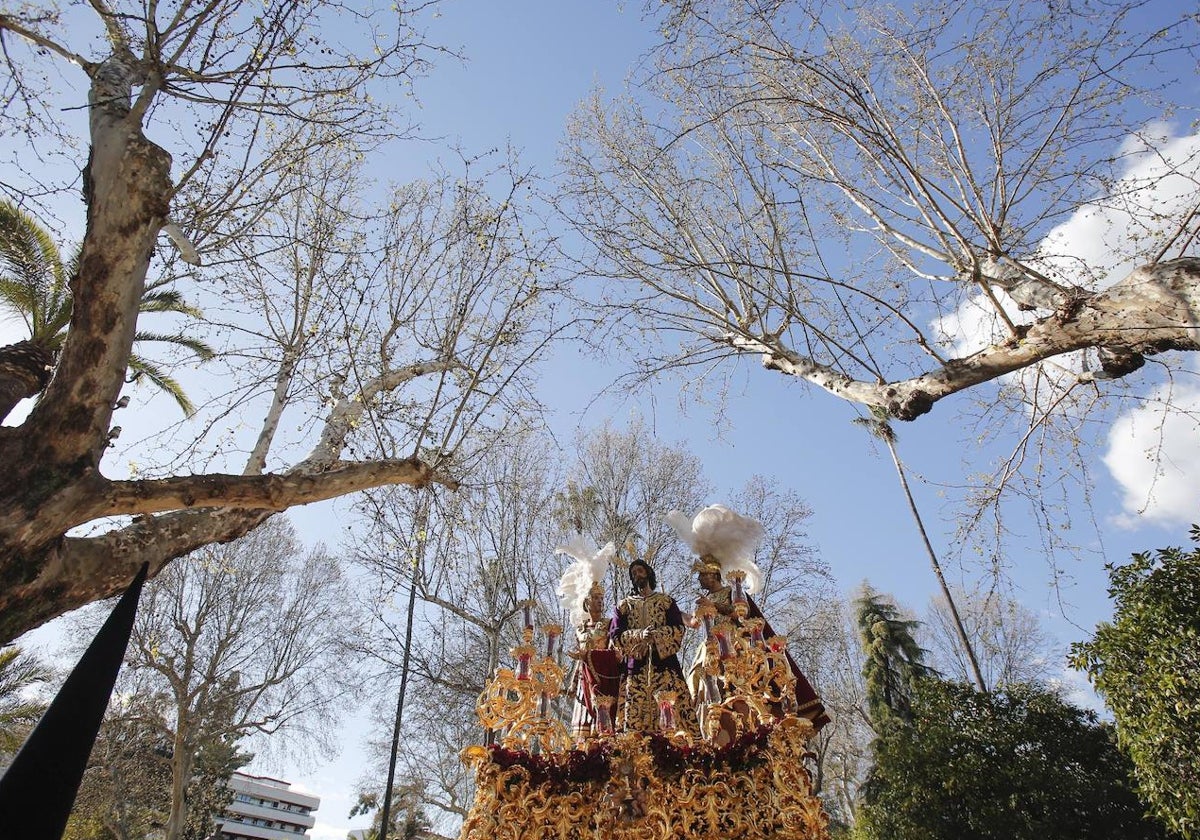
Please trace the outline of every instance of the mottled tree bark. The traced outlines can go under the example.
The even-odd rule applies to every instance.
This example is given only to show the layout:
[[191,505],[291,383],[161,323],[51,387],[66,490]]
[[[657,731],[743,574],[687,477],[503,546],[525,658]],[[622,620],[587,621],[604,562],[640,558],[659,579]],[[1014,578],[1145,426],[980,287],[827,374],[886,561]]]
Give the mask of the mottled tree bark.
[[943,365],[913,378],[889,382],[858,381],[812,360],[768,336],[751,336],[729,332],[720,340],[741,351],[761,354],[764,367],[806,380],[843,399],[879,409],[899,420],[912,420],[930,411],[936,402],[948,396],[1071,351],[1099,348],[1104,368],[1096,378],[1118,378],[1142,366],[1145,356],[1170,350],[1200,351],[1200,258],[1181,258],[1140,268],[1105,291],[1078,295],[1053,313],[1017,330],[1019,335],[963,358],[949,360]]
[[[100,473],[100,460],[109,443],[113,409],[121,390],[150,259],[167,217],[173,191],[169,154],[144,137],[132,98],[135,85],[147,86],[132,63],[119,56],[89,69],[91,154],[85,177],[87,222],[79,273],[72,281],[73,319],[53,380],[27,420],[19,427],[0,430],[0,644],[74,608],[121,592],[143,562],[149,562],[152,576],[168,561],[211,542],[225,542],[243,535],[278,510],[387,484],[423,485],[434,479],[431,469],[416,459],[355,464],[338,461],[349,429],[362,407],[340,408],[327,422],[320,442],[309,457],[283,474],[179,476],[156,480],[110,481]],[[94,538],[69,537],[67,531],[102,516],[133,516],[131,524]],[[427,363],[392,376],[417,375],[443,366]]]

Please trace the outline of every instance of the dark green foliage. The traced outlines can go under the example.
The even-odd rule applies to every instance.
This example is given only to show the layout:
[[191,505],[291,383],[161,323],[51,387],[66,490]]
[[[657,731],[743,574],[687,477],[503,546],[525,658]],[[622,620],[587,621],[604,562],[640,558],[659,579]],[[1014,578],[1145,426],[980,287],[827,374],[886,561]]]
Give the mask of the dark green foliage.
[[875,744],[875,765],[864,789],[855,835],[866,840],[1063,840],[1168,838],[1164,828],[1144,816],[1145,808],[1132,791],[1129,763],[1116,746],[1111,728],[1099,723],[1094,713],[1067,704],[1053,693],[1037,687],[1017,686],[985,695],[966,685],[926,678],[916,682],[911,699],[911,721],[882,728]]
[[171,753],[171,740],[164,732],[165,722],[150,704],[135,698],[119,714],[111,711],[102,724],[66,830],[66,840],[124,840],[146,836],[155,828],[165,823],[169,802],[171,778],[168,761]]
[[184,840],[207,840],[214,836],[215,818],[222,813],[232,800],[233,793],[228,784],[230,776],[252,760],[253,755],[240,750],[235,739],[227,735],[208,739],[202,743],[197,753],[192,780],[188,787],[187,793],[189,812],[183,836]]
[[866,683],[868,709],[873,726],[878,730],[890,721],[904,721],[910,719],[910,691],[915,680],[933,673],[923,662],[924,650],[916,643],[913,634],[919,622],[902,618],[897,607],[883,596],[866,587],[855,601],[856,618],[865,657],[862,673]]
[[1098,625],[1092,641],[1072,646],[1073,665],[1085,671],[1115,716],[1118,742],[1133,761],[1139,791],[1160,818],[1185,838],[1200,837],[1200,696],[1200,527],[1193,525],[1190,535],[1197,549],[1165,548],[1151,554],[1136,554],[1128,565],[1110,568],[1109,596],[1115,601],[1114,621]]
[[[431,829],[431,822],[419,802],[421,794],[419,785],[408,784],[399,786],[394,792],[386,840],[413,840]],[[348,815],[352,818],[359,815],[372,814],[372,826],[366,831],[365,840],[380,840],[382,795],[371,792],[360,792],[358,801]]]

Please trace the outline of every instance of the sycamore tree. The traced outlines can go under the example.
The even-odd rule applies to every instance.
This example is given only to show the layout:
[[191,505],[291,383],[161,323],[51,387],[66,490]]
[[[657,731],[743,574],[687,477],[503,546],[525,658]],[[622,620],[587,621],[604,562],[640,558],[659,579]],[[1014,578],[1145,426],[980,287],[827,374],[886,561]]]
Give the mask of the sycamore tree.
[[1094,456],[1039,458],[1040,448],[1065,445],[1084,452],[1096,436],[1090,421],[1111,419],[1117,409],[1140,410],[1143,418],[1180,417],[1192,441],[1198,401],[1190,352],[1200,349],[1199,140],[1190,128],[1190,74],[1200,37],[1193,10],[1166,3],[1065,3],[852,4],[850,8],[806,0],[670,0],[659,5],[664,42],[633,92],[609,101],[599,95],[577,113],[566,149],[565,212],[592,247],[586,268],[613,280],[600,304],[616,340],[627,339],[644,377],[680,370],[696,388],[743,357],[853,404],[865,416],[914,421],[957,393],[978,398],[963,427],[973,441],[1004,433],[1001,465],[977,483],[976,509],[989,510],[1006,490],[1025,492],[1044,521],[1047,496],[1094,465]]
[[[645,424],[636,420],[624,429],[607,424],[578,434],[573,453],[560,451],[552,437],[535,429],[511,435],[473,465],[458,492],[426,501],[391,488],[366,494],[363,506],[370,519],[370,537],[360,541],[355,560],[376,580],[373,630],[365,638],[362,655],[380,666],[379,740],[372,745],[378,767],[385,767],[401,673],[408,668],[396,778],[402,779],[439,828],[464,819],[473,800],[473,779],[457,757],[463,748],[485,737],[473,707],[497,666],[511,666],[511,649],[521,640],[521,606],[529,597],[538,601],[538,621],[565,627],[564,648],[574,647],[574,632],[554,593],[569,561],[554,551],[578,530],[597,546],[611,539],[623,548],[604,581],[606,612],[628,592],[626,544],[657,568],[660,588],[675,597],[685,611],[699,593],[688,552],[664,520],[673,507],[694,513],[714,499],[700,459],[684,447],[657,440]],[[808,505],[774,481],[757,475],[741,490],[719,499],[762,522],[768,534],[757,558],[768,583],[769,614],[778,630],[787,632],[803,662],[809,647],[824,649],[827,636],[823,611],[832,603],[828,569],[807,543]],[[378,768],[362,781],[365,793],[380,794],[385,774]],[[556,712],[569,721],[573,696],[567,691]],[[416,588],[410,636],[407,609],[410,585]]]
[[255,748],[301,749],[305,744],[327,744],[336,700],[345,701],[355,676],[345,662],[343,642],[354,616],[336,558],[321,546],[304,550],[287,520],[279,516],[228,545],[203,548],[185,563],[173,564],[145,588],[117,693],[149,702],[160,714],[139,718],[138,725],[149,728],[165,746],[162,820],[168,840],[180,840],[193,818],[207,818],[215,784],[250,758],[236,748],[247,740]]
[[[977,589],[969,592],[955,591],[956,599],[960,606],[961,616],[976,652],[985,687],[989,690],[1008,685],[1030,683],[1045,684],[1055,677],[1064,661],[1064,651],[1055,644],[1040,622],[1038,615],[1002,591]],[[922,629],[930,650],[930,660],[946,678],[964,682],[972,681],[973,671],[958,640],[954,620],[944,599],[936,596],[928,604]]]
[[371,525],[354,558],[377,583],[370,604],[375,615],[361,655],[377,675],[370,685],[378,687],[378,738],[368,745],[374,760],[361,786],[382,804],[400,683],[405,684],[396,778],[408,780],[390,804],[389,823],[397,817],[405,796],[423,807],[437,827],[465,819],[474,795],[473,777],[458,758],[462,748],[483,739],[474,704],[497,666],[509,662],[509,650],[521,640],[521,606],[531,597],[539,599],[541,622],[559,622],[557,603],[552,599],[560,564],[553,552],[561,533],[553,521],[554,490],[561,484],[548,437],[532,432],[514,435],[482,456],[458,491],[439,498],[415,497],[392,488],[369,492],[363,502]]
[[169,810],[171,742],[164,732],[168,724],[156,707],[164,698],[152,696],[134,696],[114,703],[102,722],[64,833],[66,840],[100,840],[104,838],[127,840],[148,835],[155,828],[165,824]]
[[[446,468],[471,430],[504,428],[504,395],[543,339],[527,340],[543,300],[544,240],[525,216],[529,176],[509,159],[483,171],[468,158],[456,172],[434,173],[426,183],[365,194],[340,189],[378,161],[371,155],[411,130],[394,106],[435,50],[422,42],[417,16],[429,2],[394,4],[227,0],[198,6],[185,2],[144,4],[102,0],[82,6],[16,5],[0,13],[5,79],[0,123],[9,165],[0,189],[15,204],[42,209],[81,189],[86,213],[78,270],[70,279],[71,319],[52,380],[24,422],[0,429],[0,640],[9,639],[74,607],[118,592],[145,561],[154,576],[172,559],[211,543],[234,540],[282,509],[383,485],[455,484]],[[197,399],[197,417],[162,431],[129,479],[114,471],[113,411],[118,406],[150,263],[214,321],[214,346],[227,374]]]
[[642,418],[634,418],[624,430],[607,423],[597,429],[579,430],[564,489],[559,492],[555,513],[564,532],[579,531],[602,545],[611,540],[618,548],[617,561],[612,564],[606,586],[611,604],[630,593],[630,584],[624,565],[635,556],[645,559],[656,571],[659,590],[672,594],[685,610],[689,607],[685,591],[695,588],[689,551],[664,518],[671,509],[681,510],[690,518],[710,502],[711,484],[703,473],[703,460],[685,447],[662,440]]

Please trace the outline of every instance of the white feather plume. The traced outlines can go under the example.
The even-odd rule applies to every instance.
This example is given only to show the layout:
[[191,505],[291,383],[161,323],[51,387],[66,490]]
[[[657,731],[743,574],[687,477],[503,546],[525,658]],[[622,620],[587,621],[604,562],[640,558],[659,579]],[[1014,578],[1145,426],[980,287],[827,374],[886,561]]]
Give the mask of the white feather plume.
[[579,626],[587,615],[585,601],[593,583],[604,579],[616,550],[615,544],[611,541],[598,550],[590,540],[577,533],[566,544],[556,547],[555,553],[565,554],[574,559],[561,576],[557,592],[562,608],[570,613],[573,626]]
[[746,590],[752,593],[758,591],[762,582],[762,573],[754,561],[754,555],[765,536],[765,531],[758,521],[741,515],[722,505],[717,504],[704,508],[689,522],[685,514],[679,511],[671,511],[665,519],[693,552],[699,556],[710,555],[721,564],[723,576],[738,570],[746,572]]
[[667,523],[672,527],[683,542],[691,549],[695,552],[695,535],[693,529],[693,521],[685,514],[678,510],[670,510],[665,518]]

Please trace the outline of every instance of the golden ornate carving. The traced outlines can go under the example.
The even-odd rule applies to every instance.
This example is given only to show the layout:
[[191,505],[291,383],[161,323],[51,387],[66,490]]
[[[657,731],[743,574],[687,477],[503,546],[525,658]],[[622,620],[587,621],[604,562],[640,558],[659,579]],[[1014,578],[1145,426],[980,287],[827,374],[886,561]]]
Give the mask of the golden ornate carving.
[[500,669],[480,699],[478,710],[485,727],[500,733],[500,743],[491,747],[470,746],[463,751],[462,760],[475,772],[477,788],[474,804],[463,826],[460,840],[678,840],[737,837],[741,840],[827,840],[827,818],[813,793],[805,762],[812,724],[788,709],[794,679],[784,654],[784,639],[762,640],[761,624],[752,619],[728,623],[722,651],[710,634],[706,677],[720,681],[720,702],[709,702],[706,720],[727,722],[718,741],[715,723],[700,741],[683,732],[669,732],[673,698],[666,693],[657,698],[667,729],[664,734],[628,733],[592,737],[579,748],[573,748],[565,728],[548,714],[548,703],[558,692],[563,676],[548,643],[545,656],[534,659],[533,630],[528,619],[524,642],[513,649],[519,670]]
[[[802,763],[812,724],[789,716],[771,726],[761,753],[742,764],[707,766],[704,759],[720,752],[709,744],[692,748],[711,751],[693,763],[684,758],[681,767],[663,767],[653,750],[663,742],[636,732],[610,738],[606,770],[600,778],[572,781],[565,774],[536,779],[525,765],[504,765],[495,752],[467,748],[463,758],[476,773],[477,795],[459,840],[585,840],[688,840],[706,837],[760,840],[827,840],[827,820],[811,790],[810,778]],[[556,767],[567,766],[568,758]]]
[[477,702],[477,714],[484,728],[497,734],[502,745],[510,749],[525,749],[535,754],[545,751],[559,751],[572,748],[573,741],[566,727],[550,713],[551,704],[561,693],[565,671],[554,656],[554,649],[561,635],[561,628],[555,624],[542,627],[546,642],[544,655],[537,657],[533,642],[534,628],[527,618],[523,642],[510,651],[518,663],[517,671],[499,667]]

